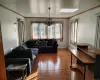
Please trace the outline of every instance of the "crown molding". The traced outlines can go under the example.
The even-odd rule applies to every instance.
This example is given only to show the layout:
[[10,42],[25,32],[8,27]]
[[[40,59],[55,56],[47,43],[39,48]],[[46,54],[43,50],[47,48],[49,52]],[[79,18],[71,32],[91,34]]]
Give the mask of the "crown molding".
[[76,16],[87,12],[100,7],[100,5],[98,5],[96,6],[91,8],[83,11],[74,15],[69,18],[71,18]]
[[[51,17],[49,18],[56,19],[69,19],[69,17],[64,17],[66,18],[62,17]],[[27,18],[44,18],[45,19],[49,17],[24,17]]]
[[0,7],[5,8],[5,9],[10,11],[21,16],[25,18],[26,17],[21,14],[5,6],[1,4],[0,3]]

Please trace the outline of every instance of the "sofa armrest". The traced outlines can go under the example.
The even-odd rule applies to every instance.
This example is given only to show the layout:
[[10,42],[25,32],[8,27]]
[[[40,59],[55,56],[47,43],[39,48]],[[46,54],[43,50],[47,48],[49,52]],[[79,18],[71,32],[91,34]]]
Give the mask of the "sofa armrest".
[[13,50],[9,57],[5,57],[8,58],[30,58],[32,61],[32,53],[31,49],[25,49],[23,50]]
[[30,74],[32,70],[30,69],[32,69],[31,66],[31,60],[28,58],[7,58],[9,59],[5,59],[5,61],[6,67],[11,64],[28,64],[27,69],[27,73]]
[[52,47],[53,46],[54,47],[58,47],[58,45],[57,42],[53,43]]
[[52,42],[52,46],[54,47],[58,47],[58,44],[56,39],[53,39]]

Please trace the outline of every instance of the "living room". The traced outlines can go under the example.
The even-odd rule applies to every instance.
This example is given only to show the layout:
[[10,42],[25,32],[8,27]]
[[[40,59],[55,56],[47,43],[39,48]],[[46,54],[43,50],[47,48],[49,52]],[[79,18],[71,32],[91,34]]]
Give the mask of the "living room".
[[[96,27],[99,26],[100,6],[100,1],[98,0],[76,0],[76,3],[75,0],[47,0],[49,1],[43,0],[8,0],[10,1],[4,0],[0,0],[0,24],[2,36],[3,51],[1,58],[5,56],[14,49],[23,44],[26,44],[29,49],[31,48],[35,48],[33,51],[34,54],[36,50],[39,53],[35,55],[36,58],[34,63],[34,67],[33,67],[31,72],[33,72],[25,79],[32,80],[46,80],[50,78],[50,79],[57,80],[69,80],[69,79],[73,80],[84,79],[82,74],[81,76],[79,72],[72,71],[72,73],[71,74],[70,63],[71,52],[68,50],[72,45],[80,43],[85,43],[89,45],[89,49],[95,49],[93,48],[99,49],[99,28]],[[70,8],[68,7],[73,7],[74,4],[74,8],[77,8],[78,10],[74,12],[70,12],[66,11],[64,12],[60,12],[61,7]],[[2,76],[0,76],[0,80],[6,80],[6,76],[4,79],[5,74],[7,77],[6,72],[5,63],[4,59],[3,62],[4,66],[0,67],[1,68],[0,70],[5,69],[3,72],[1,71]],[[87,70],[87,73],[86,80],[92,80],[94,75],[93,76],[92,71]],[[31,79],[36,70],[38,71],[38,79]],[[37,27],[41,29],[37,31],[34,29],[35,24],[39,26],[44,26],[44,28]],[[13,54],[16,58],[17,53],[24,53],[28,54],[25,52],[19,52],[15,50]],[[53,25],[52,27],[47,29],[45,26],[47,25],[51,25],[52,23]],[[73,76],[74,73],[80,75],[75,78],[75,76]],[[53,21],[49,24],[49,18]],[[36,32],[37,36],[35,37],[34,32]],[[59,28],[54,28],[53,26],[57,26]],[[46,47],[41,47],[40,44],[43,46],[46,45]],[[99,76],[97,79],[100,79],[100,74]],[[25,56],[21,55],[20,58]],[[48,47],[51,45],[52,43],[52,47]],[[25,26],[23,27],[18,27],[20,26]],[[74,56],[75,60],[73,61],[76,61],[76,59]],[[37,49],[36,45],[37,46],[39,47]],[[58,34],[55,33],[58,32]],[[98,34],[98,36],[95,35]],[[51,41],[49,40],[52,39]],[[62,75],[60,74],[63,73]]]

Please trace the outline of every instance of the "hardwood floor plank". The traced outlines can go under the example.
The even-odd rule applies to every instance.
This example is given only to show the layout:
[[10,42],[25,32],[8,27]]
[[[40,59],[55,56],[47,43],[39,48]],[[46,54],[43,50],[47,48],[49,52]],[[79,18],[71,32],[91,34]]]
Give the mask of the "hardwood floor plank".
[[[46,54],[39,53],[38,57],[35,62],[32,73],[29,77],[28,76],[26,80],[83,80],[83,74],[81,72],[71,69],[70,68],[70,58],[71,54],[68,50],[64,49],[59,49],[57,54],[44,53]],[[87,80],[92,80],[93,76],[93,72],[92,74],[88,69],[87,72]],[[76,63],[76,59],[77,58],[73,57],[73,63]]]

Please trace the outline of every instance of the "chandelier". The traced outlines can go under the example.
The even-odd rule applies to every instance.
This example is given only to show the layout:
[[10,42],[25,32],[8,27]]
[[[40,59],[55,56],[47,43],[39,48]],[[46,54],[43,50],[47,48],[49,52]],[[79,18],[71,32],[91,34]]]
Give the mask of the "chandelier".
[[55,22],[53,22],[51,17],[50,16],[50,11],[51,9],[50,4],[50,0],[49,1],[49,7],[48,8],[49,16],[46,21],[46,23],[49,27],[50,26]]

